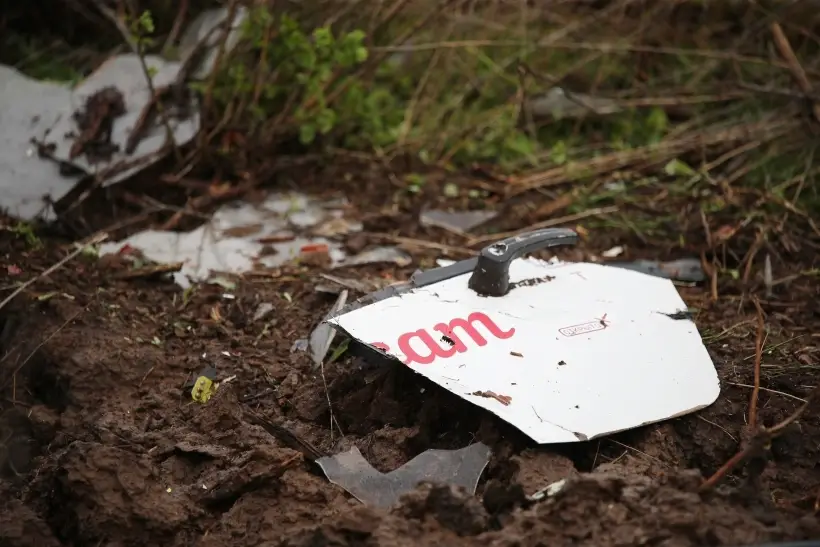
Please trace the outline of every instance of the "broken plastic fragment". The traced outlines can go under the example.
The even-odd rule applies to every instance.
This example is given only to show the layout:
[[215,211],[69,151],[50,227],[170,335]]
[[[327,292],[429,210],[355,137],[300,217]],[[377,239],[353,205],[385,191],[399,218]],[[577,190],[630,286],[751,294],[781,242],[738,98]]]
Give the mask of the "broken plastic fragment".
[[443,228],[452,232],[463,234],[497,216],[496,211],[482,210],[451,212],[442,210],[428,210],[422,212],[419,219],[421,224],[425,226],[434,226]]
[[69,192],[80,178],[79,174],[74,176],[61,176],[58,164],[38,158],[36,147],[29,142],[32,138],[43,139],[61,115],[70,116],[72,106],[70,89],[66,86],[48,82],[39,82],[24,75],[15,69],[0,64],[0,111],[2,115],[0,126],[0,207],[11,215],[24,220],[31,220],[41,215],[48,216],[52,211],[43,196],[56,203]]
[[377,247],[348,258],[339,263],[336,267],[345,267],[379,263],[392,263],[402,267],[409,265],[412,261],[412,257],[406,252],[396,247],[391,247]]
[[360,222],[352,222],[342,217],[337,217],[328,220],[315,227],[312,231],[313,235],[325,237],[335,237],[361,231],[363,226]]
[[413,490],[422,482],[456,485],[466,489],[470,494],[474,494],[480,477],[489,461],[491,450],[483,443],[476,443],[461,449],[455,450],[428,450],[417,456],[398,469],[384,474],[373,468],[355,446],[348,451],[316,460],[330,482],[341,487],[364,504],[379,508],[389,508],[397,502],[401,496]]
[[[369,280],[365,280],[345,278],[323,273],[319,275],[325,279],[348,289],[364,293],[379,290],[389,284],[389,281],[381,278]],[[338,294],[338,290],[333,293]]]
[[667,262],[644,260],[638,260],[631,262],[614,262],[605,264],[608,266],[622,268],[632,270],[667,279],[686,282],[701,282],[706,278],[700,260],[696,258],[685,258]]
[[[179,43],[179,57],[186,60],[199,53],[198,46],[202,43],[206,52],[195,73],[194,78],[203,79],[209,75],[215,65],[224,32],[220,27],[225,23],[230,15],[231,9],[227,7],[207,10],[198,15],[188,26]],[[238,42],[241,36],[241,28],[248,14],[248,10],[241,6],[236,8],[230,31],[224,41],[224,51],[231,51]]]
[[679,310],[672,313],[662,313],[671,319],[676,320],[687,320],[694,321],[694,314],[689,310]]
[[[104,185],[121,181],[159,160],[169,152],[166,127],[153,121],[138,135],[133,129],[145,118],[153,99],[153,90],[167,89],[178,81],[187,56],[195,53],[200,29],[209,30],[220,24],[227,16],[227,8],[203,12],[187,35],[182,61],[170,61],[154,55],[137,56],[131,53],[111,57],[75,88],[70,85],[36,81],[9,67],[0,65],[0,111],[2,115],[0,126],[0,207],[13,216],[29,220],[52,213],[50,203],[58,202],[86,175],[92,175]],[[106,93],[114,110],[91,113],[112,123],[103,161],[81,153],[83,132],[78,126],[77,107],[100,93]],[[190,98],[181,105],[165,102],[169,126],[176,144],[180,146],[190,142],[200,129],[199,110],[196,99]],[[204,62],[196,65],[194,78],[206,78],[211,72],[216,51],[211,47]],[[228,52],[236,42],[239,33],[233,31],[226,41],[219,40],[222,32],[215,32],[213,37]],[[247,10],[239,7],[236,11],[235,28],[247,16]],[[147,84],[143,65],[151,71],[152,87]],[[99,122],[86,127],[100,127]]]
[[267,302],[262,302],[258,307],[253,316],[253,321],[258,321],[262,319],[270,313],[274,308],[274,304]]
[[217,210],[209,222],[189,232],[147,230],[133,235],[124,241],[108,243],[101,246],[101,254],[116,253],[125,245],[137,249],[149,260],[160,263],[183,263],[182,269],[174,275],[176,282],[186,289],[192,281],[205,281],[215,272],[241,274],[256,267],[275,268],[299,257],[303,249],[322,249],[333,263],[338,263],[346,256],[340,244],[321,238],[310,238],[292,232],[299,226],[309,231],[310,226],[303,226],[308,217],[316,222],[341,214],[338,209],[329,209],[326,204],[301,194],[270,194],[263,203],[255,204],[240,202],[229,203]]
[[605,258],[614,258],[623,254],[624,250],[624,246],[615,246],[601,253],[601,256]]
[[191,393],[192,399],[196,402],[201,403],[205,403],[210,399],[217,389],[217,385],[215,381],[216,377],[216,372],[215,368],[208,366],[201,371],[199,376],[195,381]]
[[337,313],[345,306],[348,296],[348,290],[343,290],[339,295],[335,303],[325,318],[311,333],[309,341],[311,356],[315,366],[319,366],[323,362],[332,342],[336,332],[331,325],[325,322],[328,318]]
[[532,115],[537,118],[568,119],[591,115],[601,116],[614,114],[621,111],[622,107],[617,100],[580,93],[571,92],[560,87],[554,87],[542,95],[529,100],[526,107]]
[[293,353],[305,351],[309,348],[309,343],[308,339],[301,338],[294,341],[289,352]]
[[567,483],[566,479],[562,479],[557,481],[538,491],[527,497],[529,501],[540,501],[547,498],[555,495],[561,491]]

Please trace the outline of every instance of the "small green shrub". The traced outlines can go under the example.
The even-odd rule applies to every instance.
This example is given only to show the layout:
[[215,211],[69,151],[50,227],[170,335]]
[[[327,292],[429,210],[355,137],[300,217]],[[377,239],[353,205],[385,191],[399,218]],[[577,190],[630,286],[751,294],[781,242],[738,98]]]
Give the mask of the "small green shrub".
[[[337,135],[349,146],[384,146],[394,141],[397,126],[401,123],[401,105],[388,88],[377,82],[366,82],[354,74],[368,58],[364,32],[357,30],[336,34],[331,27],[322,27],[309,31],[304,30],[296,20],[286,15],[275,18],[266,8],[255,8],[246,21],[243,30],[244,51],[240,51],[237,58],[227,63],[218,78],[214,96],[220,106],[225,107],[232,103],[246,105],[248,120],[255,129],[266,131],[273,130],[278,137],[296,133],[303,144],[313,143],[318,136]],[[274,120],[280,123],[281,127],[270,128]]]

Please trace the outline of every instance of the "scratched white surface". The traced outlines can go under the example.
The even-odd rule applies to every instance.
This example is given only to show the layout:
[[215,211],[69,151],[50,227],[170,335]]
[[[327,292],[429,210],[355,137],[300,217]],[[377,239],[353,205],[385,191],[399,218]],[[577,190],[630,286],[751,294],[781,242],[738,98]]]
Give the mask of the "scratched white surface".
[[[513,261],[510,273],[512,282],[549,276],[555,279],[533,286],[519,286],[502,298],[481,297],[467,288],[468,274],[382,301],[335,318],[330,322],[363,342],[388,344],[390,354],[404,361],[407,357],[396,344],[402,334],[425,328],[444,351],[453,350],[433,327],[481,311],[503,331],[516,330],[508,339],[497,339],[478,321],[476,330],[488,341],[480,346],[460,327],[451,332],[463,342],[467,351],[436,359],[430,364],[409,363],[412,369],[459,396],[494,413],[540,443],[576,442],[693,412],[715,402],[720,388],[716,370],[693,321],[675,320],[665,316],[686,307],[671,281],[627,270],[586,263],[548,263],[529,258]],[[477,391],[492,391],[512,398],[508,406],[494,399],[470,394]],[[411,351],[429,354],[417,337],[410,344]]]

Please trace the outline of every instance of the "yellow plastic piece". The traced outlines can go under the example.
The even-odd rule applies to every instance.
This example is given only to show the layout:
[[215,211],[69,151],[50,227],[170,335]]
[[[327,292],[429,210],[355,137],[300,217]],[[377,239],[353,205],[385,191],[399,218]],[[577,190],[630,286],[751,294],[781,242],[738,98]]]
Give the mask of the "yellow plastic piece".
[[200,403],[206,403],[214,394],[217,388],[217,384],[211,379],[205,376],[199,376],[196,381],[193,388],[192,387],[191,395],[194,401]]

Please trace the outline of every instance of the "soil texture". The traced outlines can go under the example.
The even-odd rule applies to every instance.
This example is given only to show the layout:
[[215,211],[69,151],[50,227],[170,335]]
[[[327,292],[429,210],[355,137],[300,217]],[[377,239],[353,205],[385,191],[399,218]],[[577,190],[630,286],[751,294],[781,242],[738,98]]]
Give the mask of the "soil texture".
[[[235,289],[206,284],[184,293],[166,277],[117,275],[130,267],[117,257],[79,256],[47,276],[38,275],[72,250],[68,241],[43,235],[38,247],[8,230],[0,232],[2,298],[26,280],[38,278],[0,311],[0,544],[19,547],[78,546],[257,546],[448,545],[525,546],[548,545],[631,546],[741,545],[820,537],[816,513],[820,483],[820,418],[812,407],[773,442],[765,457],[735,468],[716,488],[700,493],[700,483],[738,452],[748,416],[755,351],[756,311],[746,286],[721,280],[719,298],[713,302],[709,283],[681,288],[719,372],[723,392],[716,403],[700,412],[593,441],[539,447],[509,425],[400,366],[381,367],[348,357],[317,371],[306,353],[292,350],[295,339],[306,338],[336,298],[318,290],[322,264],[297,264],[239,280]],[[817,267],[815,250],[808,244],[777,261],[778,277],[797,276],[760,301],[766,325],[758,419],[770,427],[795,411],[817,383],[820,289],[814,277],[797,274]],[[479,440],[491,448],[493,455],[474,496],[445,484],[422,484],[388,512],[368,508],[326,479],[312,460],[356,446],[379,471],[389,472],[429,448],[456,449]],[[365,248],[391,238],[413,252],[413,265],[351,267],[343,274],[361,279],[403,279],[445,253],[456,260],[464,237],[418,226],[417,212],[442,193],[416,196],[412,205],[389,206],[394,190],[379,177],[364,172],[348,191],[365,232],[348,236],[350,247]],[[692,253],[636,239],[627,233],[590,230],[582,243],[563,257],[584,260],[618,244],[628,247],[626,258],[675,259]],[[222,385],[205,405],[192,401],[189,386],[205,366],[213,366]],[[557,494],[535,502],[530,495],[560,480],[567,480]],[[328,175],[310,188],[340,188],[339,179]],[[701,228],[695,224],[681,241],[702,241]],[[273,305],[267,316],[254,318],[262,303]]]

